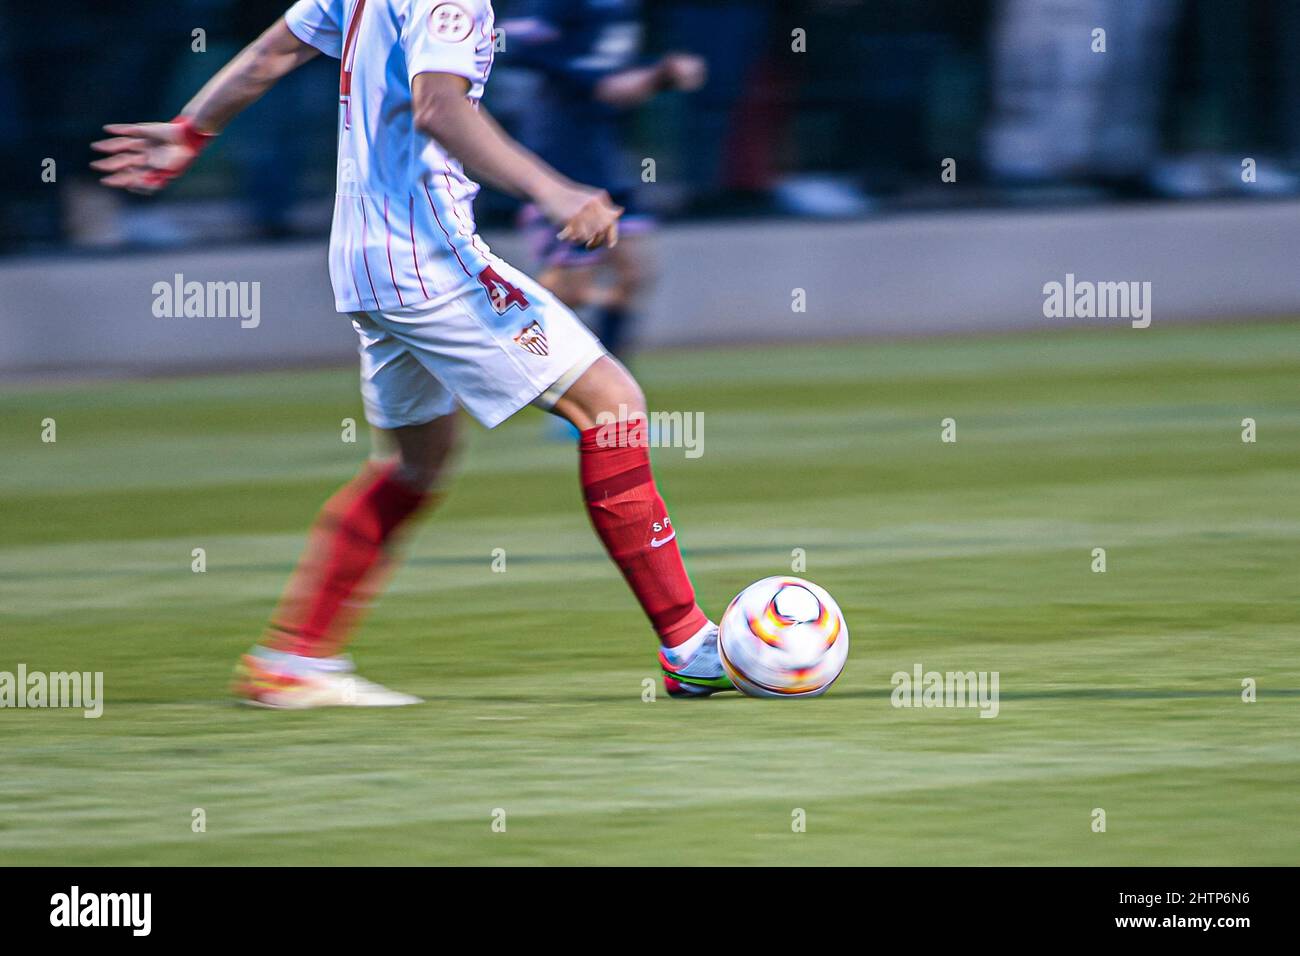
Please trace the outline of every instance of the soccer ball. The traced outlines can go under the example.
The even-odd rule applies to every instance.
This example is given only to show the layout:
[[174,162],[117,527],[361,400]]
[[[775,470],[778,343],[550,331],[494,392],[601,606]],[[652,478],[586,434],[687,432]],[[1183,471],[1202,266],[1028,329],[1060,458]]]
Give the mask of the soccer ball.
[[745,588],[728,606],[719,624],[719,651],[722,665],[737,688],[747,695],[766,697],[812,697],[824,693],[843,671],[849,648],[849,629],[837,604],[825,590],[809,581],[789,576],[773,576],[758,581]]

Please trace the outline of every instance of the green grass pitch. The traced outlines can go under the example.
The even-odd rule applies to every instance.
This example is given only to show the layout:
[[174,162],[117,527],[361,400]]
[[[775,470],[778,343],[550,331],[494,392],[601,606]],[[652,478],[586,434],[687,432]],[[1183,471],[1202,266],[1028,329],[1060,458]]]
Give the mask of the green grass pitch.
[[[104,671],[106,707],[97,721],[70,710],[0,710],[0,864],[574,863],[1101,864],[1297,864],[1300,851],[1294,812],[1300,769],[1300,325],[1276,323],[659,353],[638,363],[653,408],[704,413],[703,457],[656,449],[657,470],[705,609],[714,615],[750,580],[790,570],[793,549],[805,549],[808,575],[840,599],[854,644],[844,677],[824,699],[642,702],[642,680],[656,677],[653,638],[581,511],[573,448],[544,438],[542,415],[531,410],[491,434],[473,426],[450,500],[409,539],[408,559],[351,647],[364,676],[428,698],[424,705],[392,711],[265,712],[234,706],[225,691],[235,657],[254,641],[287,576],[317,505],[358,466],[366,445],[341,442],[341,419],[361,416],[352,369],[0,391],[0,669]],[[1000,672],[1000,713],[890,707],[891,674],[924,669]],[[1256,419],[1258,441],[1242,443],[1242,419]],[[191,572],[192,549],[206,549],[207,572]],[[939,440],[945,417],[956,419],[957,442]],[[1258,701],[1242,702],[1242,679],[1257,681]],[[44,418],[56,420],[57,442],[40,441]],[[1090,570],[1096,547],[1106,548],[1107,572]],[[1093,808],[1105,809],[1106,833],[1092,832]],[[495,548],[506,552],[505,573],[491,570]],[[806,811],[806,832],[792,832],[795,809]]]

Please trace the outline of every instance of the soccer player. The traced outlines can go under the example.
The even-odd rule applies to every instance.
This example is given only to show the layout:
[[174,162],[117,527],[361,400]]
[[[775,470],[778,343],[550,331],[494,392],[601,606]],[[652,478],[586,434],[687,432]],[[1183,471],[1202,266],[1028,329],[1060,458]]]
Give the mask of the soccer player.
[[[362,398],[376,441],[369,465],[323,506],[296,572],[263,640],[241,659],[235,691],[248,702],[274,707],[393,706],[418,701],[357,677],[341,652],[358,609],[380,583],[387,553],[400,531],[439,497],[455,436],[458,404],[489,428],[532,403],[563,417],[581,431],[578,472],[592,525],[658,634],[666,690],[674,696],[704,696],[731,686],[718,661],[717,628],[700,608],[680,556],[676,534],[652,476],[644,429],[624,420],[645,419],[645,400],[636,382],[572,313],[539,284],[494,255],[475,231],[471,203],[478,189],[464,167],[492,184],[534,202],[558,230],[558,238],[593,248],[615,245],[621,211],[604,191],[565,178],[508,137],[479,105],[492,63],[494,16],[489,0],[298,0],[284,16],[220,70],[169,123],[109,124],[94,165],[106,185],[151,194],[184,172],[221,130],[282,77],[321,52],[340,60],[337,196],[330,245],[330,271],[337,309],[349,316],[359,339]],[[634,440],[606,441],[609,431]]]
[[[540,81],[536,99],[520,117],[520,140],[567,177],[604,188],[625,211],[620,221],[620,243],[615,247],[590,248],[558,240],[543,211],[534,202],[525,205],[519,218],[542,269],[537,280],[573,310],[592,308],[596,333],[610,353],[624,359],[638,299],[651,280],[651,268],[640,238],[652,228],[652,218],[636,208],[634,183],[621,146],[623,125],[629,112],[665,90],[694,91],[704,83],[708,68],[699,56],[675,52],[654,61],[641,57],[641,0],[514,0],[501,24],[508,63],[530,70]],[[599,272],[608,265],[613,281],[605,288],[597,282]]]

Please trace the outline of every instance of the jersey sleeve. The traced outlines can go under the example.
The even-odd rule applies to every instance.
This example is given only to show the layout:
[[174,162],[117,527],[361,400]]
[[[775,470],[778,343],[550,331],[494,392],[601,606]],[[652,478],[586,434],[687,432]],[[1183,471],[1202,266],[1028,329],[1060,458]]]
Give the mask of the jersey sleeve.
[[485,30],[490,27],[492,15],[489,0],[412,0],[408,16],[401,30],[401,43],[406,57],[409,79],[426,72],[447,73],[463,77],[475,84],[483,80],[483,67],[476,52]]
[[312,46],[329,56],[337,59],[341,57],[342,47],[342,0],[299,0],[285,12],[284,20],[289,29],[299,40]]

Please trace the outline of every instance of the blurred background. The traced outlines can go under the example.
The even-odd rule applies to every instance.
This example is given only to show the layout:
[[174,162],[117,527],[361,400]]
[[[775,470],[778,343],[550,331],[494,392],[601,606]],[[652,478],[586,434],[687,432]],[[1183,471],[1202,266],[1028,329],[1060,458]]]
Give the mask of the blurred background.
[[[641,5],[640,57],[687,51],[706,60],[709,80],[696,92],[664,92],[623,116],[616,166],[634,185],[636,206],[659,217],[658,282],[649,289],[637,339],[643,345],[789,337],[792,289],[811,292],[797,335],[887,334],[1041,325],[1040,286],[1067,274],[1156,282],[1163,319],[1292,314],[1300,304],[1300,283],[1284,252],[1293,245],[1300,180],[1300,0],[657,0]],[[13,66],[0,86],[0,132],[9,146],[0,158],[0,374],[61,368],[107,372],[281,361],[347,361],[353,348],[345,324],[315,321],[332,311],[324,265],[334,180],[337,63],[320,56],[236,121],[188,175],[159,197],[144,200],[100,188],[90,174],[88,145],[104,122],[170,118],[223,62],[285,10],[285,0],[64,0],[0,5],[0,51]],[[149,305],[148,287],[180,263],[192,278],[261,280],[266,320],[255,338],[229,326],[135,322]],[[485,102],[516,134],[549,119],[537,106],[539,75],[520,35],[501,42]],[[480,228],[504,257],[534,272],[540,268],[516,229],[517,201],[485,188],[476,204]],[[96,286],[96,309],[126,317],[86,329],[83,289]],[[534,0],[499,0],[498,25],[535,10]],[[38,336],[22,319],[35,311],[48,316]],[[672,263],[698,261],[711,265],[685,276]],[[638,182],[646,157],[656,163],[654,182]]]
[[[628,155],[658,159],[658,188],[645,191],[645,203],[669,217],[797,216],[851,217],[922,208],[1296,194],[1300,182],[1300,0],[658,0],[645,6],[645,51],[685,50],[703,55],[712,70],[700,93],[659,96],[629,123]],[[326,235],[332,201],[336,65],[320,57],[233,126],[200,166],[162,200],[143,204],[94,188],[87,146],[103,121],[170,117],[208,75],[284,10],[285,0],[63,0],[56,4],[19,1],[0,5],[0,50],[12,67],[0,88],[0,132],[5,140],[0,249],[6,253]],[[527,108],[525,72],[512,67],[509,42],[497,58],[487,103],[508,124]],[[505,223],[513,210],[501,197],[485,196],[478,213],[484,224]],[[46,156],[58,162],[59,189],[31,174]],[[957,183],[941,184],[937,168],[945,156],[958,159]],[[1098,25],[1108,29],[1106,54],[1091,52],[1089,32]],[[1242,183],[1241,159],[1258,160],[1257,182]],[[807,52],[792,51],[793,29],[806,30]],[[522,0],[500,0],[497,20],[507,19]],[[194,29],[205,30],[206,52],[192,50]]]
[[[8,863],[514,863],[1295,865],[1300,636],[1300,268],[1300,0],[645,0],[643,56],[688,50],[706,59],[711,76],[697,92],[665,92],[624,117],[621,149],[568,135],[579,157],[608,157],[660,220],[631,363],[653,408],[708,422],[701,458],[661,445],[653,453],[703,606],[717,612],[749,581],[792,570],[828,588],[852,622],[854,655],[832,694],[793,709],[736,699],[690,713],[642,702],[653,644],[575,503],[573,449],[528,408],[489,435],[471,433],[454,495],[422,530],[354,646],[366,675],[431,701],[382,724],[340,713],[300,722],[226,706],[229,668],[264,626],[316,509],[367,455],[352,327],[336,313],[326,267],[338,95],[337,63],[319,58],[238,119],[182,181],[150,201],[116,195],[94,183],[89,145],[105,122],[173,117],[203,80],[287,7],[287,0],[0,0],[0,555],[0,670],[106,672],[106,717],[8,710],[0,794],[0,859]],[[889,674],[919,666],[1002,673],[1004,718],[889,708]],[[520,132],[554,116],[541,109],[524,33],[507,33],[487,93],[490,109]],[[1044,288],[1072,280],[1140,287],[1150,322],[1049,315]],[[183,280],[254,288],[259,315],[159,316],[153,291]],[[528,272],[539,272],[511,200],[484,189],[475,206],[492,249]],[[510,808],[510,836],[490,832],[487,811]],[[533,0],[500,0],[499,20],[526,15]],[[1094,806],[1115,814],[1104,838],[1088,828]],[[809,832],[791,833],[791,807],[809,808]],[[210,833],[191,832],[193,807],[211,812]]]

